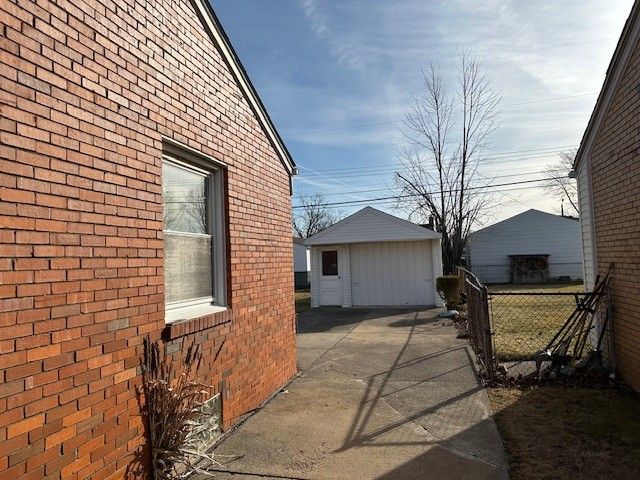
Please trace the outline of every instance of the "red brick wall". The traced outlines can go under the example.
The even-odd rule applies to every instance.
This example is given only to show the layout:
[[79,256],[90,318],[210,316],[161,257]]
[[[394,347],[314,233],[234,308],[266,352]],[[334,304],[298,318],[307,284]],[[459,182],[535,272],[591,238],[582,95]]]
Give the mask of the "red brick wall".
[[[228,426],[288,380],[296,371],[289,177],[187,0],[37,0],[2,0],[0,10],[0,479],[37,478],[121,478],[143,456],[144,430],[137,397],[143,336],[164,337],[172,350],[197,338],[207,355],[202,378],[224,390],[224,421]],[[161,157],[163,136],[173,139],[227,164],[228,203],[227,207],[230,314],[164,329]]]
[[637,44],[620,86],[608,111],[591,153],[592,174],[596,235],[596,248],[599,273],[603,273],[611,262],[615,263],[613,282],[614,318],[614,332],[617,368],[623,379],[634,387],[640,390],[640,44]]

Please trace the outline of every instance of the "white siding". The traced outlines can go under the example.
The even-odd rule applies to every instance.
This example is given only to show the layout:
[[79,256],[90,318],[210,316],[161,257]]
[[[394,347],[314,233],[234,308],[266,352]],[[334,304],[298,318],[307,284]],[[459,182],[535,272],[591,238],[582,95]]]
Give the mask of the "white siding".
[[356,244],[350,246],[351,268],[351,288],[353,305],[360,306],[385,305],[435,305],[431,240],[421,242],[395,242]]
[[349,245],[343,245],[338,248],[338,264],[342,290],[342,307],[352,307],[351,275],[351,249]]
[[432,265],[434,282],[433,283],[433,289],[434,295],[435,305],[440,307],[445,305],[444,301],[437,292],[436,281],[437,278],[443,275],[442,250],[441,240],[431,240]]
[[549,255],[549,277],[568,276],[572,279],[579,279],[583,277],[580,222],[535,210],[530,210],[471,234],[469,248],[471,268],[482,281],[489,283],[509,282],[510,255],[545,254]]
[[294,272],[306,272],[310,271],[310,255],[309,248],[305,246],[300,244],[294,243]]
[[311,247],[311,269],[310,276],[311,306],[316,307],[320,306],[321,289],[320,280],[320,249]]
[[591,163],[584,158],[579,167],[577,179],[578,189],[578,197],[580,213],[584,274],[585,288],[589,290],[593,289],[595,280],[595,249],[593,243],[593,217],[591,195],[591,187],[589,171]]
[[335,275],[321,276],[321,250],[338,250],[338,268],[341,290],[339,294],[342,307],[374,305],[442,305],[435,291],[435,276],[442,275],[441,236],[436,232],[372,208],[366,207],[305,241],[311,248],[311,284],[312,306],[316,307],[328,302],[337,303]]

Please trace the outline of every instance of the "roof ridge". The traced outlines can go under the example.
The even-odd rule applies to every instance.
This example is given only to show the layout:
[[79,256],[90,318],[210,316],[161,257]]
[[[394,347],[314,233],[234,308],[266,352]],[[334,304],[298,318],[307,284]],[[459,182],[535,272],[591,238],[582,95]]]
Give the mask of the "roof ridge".
[[392,222],[401,226],[406,229],[410,229],[423,235],[423,240],[438,239],[442,236],[437,232],[404,219],[395,216],[369,206],[367,206],[325,229],[306,239],[304,244],[313,245],[328,235],[363,216],[369,214],[384,218],[385,221]]
[[556,214],[533,208],[530,208],[526,210],[517,214],[511,216],[470,233],[473,235],[483,231],[497,226],[506,222],[514,219],[528,213],[533,212],[539,213],[550,216],[555,218],[569,220],[578,222],[579,218]]

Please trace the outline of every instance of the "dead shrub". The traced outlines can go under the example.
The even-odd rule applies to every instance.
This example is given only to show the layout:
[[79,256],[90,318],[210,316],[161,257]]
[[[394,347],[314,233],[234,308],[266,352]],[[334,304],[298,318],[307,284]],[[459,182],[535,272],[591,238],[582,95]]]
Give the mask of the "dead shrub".
[[169,480],[184,479],[195,473],[207,473],[196,465],[203,459],[216,463],[211,456],[200,451],[201,444],[198,427],[204,402],[210,398],[213,390],[210,386],[197,382],[194,378],[202,359],[201,347],[193,344],[187,348],[183,361],[175,362],[158,343],[146,338],[144,344],[145,357],[142,368],[143,374],[143,384],[149,428],[153,477],[157,480]]

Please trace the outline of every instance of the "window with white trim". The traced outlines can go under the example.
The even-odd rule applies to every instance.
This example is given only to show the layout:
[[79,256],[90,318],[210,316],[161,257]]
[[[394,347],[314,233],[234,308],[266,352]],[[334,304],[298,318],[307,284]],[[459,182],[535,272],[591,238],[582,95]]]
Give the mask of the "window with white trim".
[[225,305],[225,273],[223,205],[221,170],[215,167],[203,165],[203,160],[196,161],[188,155],[178,157],[164,155],[162,168],[164,227],[164,264],[166,321],[171,322],[203,315]]

